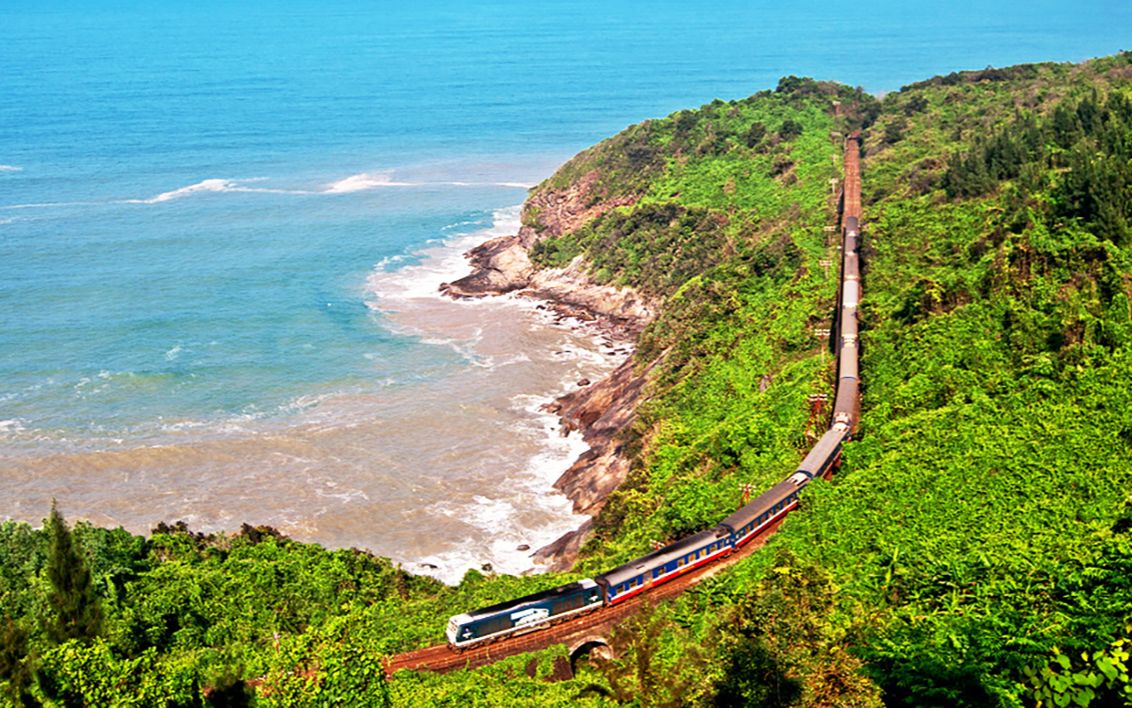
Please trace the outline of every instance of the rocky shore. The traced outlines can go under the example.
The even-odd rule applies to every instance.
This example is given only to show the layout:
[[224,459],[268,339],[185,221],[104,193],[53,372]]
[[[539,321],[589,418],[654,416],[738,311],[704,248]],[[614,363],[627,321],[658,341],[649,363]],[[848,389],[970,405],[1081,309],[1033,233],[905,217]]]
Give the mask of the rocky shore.
[[[523,225],[517,234],[491,239],[467,252],[473,273],[453,282],[442,284],[441,291],[454,298],[475,298],[509,293],[542,301],[561,318],[581,321],[601,332],[613,346],[632,348],[640,332],[655,316],[657,306],[635,290],[597,284],[587,276],[582,260],[576,259],[565,268],[541,269],[532,264],[528,253],[540,240],[571,231],[615,207],[632,202],[627,199],[594,202],[589,196],[595,175],[590,175],[564,190],[539,190],[525,203]],[[627,477],[629,464],[619,433],[633,423],[637,404],[649,367],[640,370],[632,357],[600,381],[589,383],[547,405],[546,409],[560,416],[563,434],[578,430],[589,447],[553,485],[573,501],[575,512],[593,517],[600,511],[608,497]],[[593,525],[589,522],[533,553],[534,561],[547,570],[569,570]],[[530,214],[537,214],[538,227],[530,226]]]

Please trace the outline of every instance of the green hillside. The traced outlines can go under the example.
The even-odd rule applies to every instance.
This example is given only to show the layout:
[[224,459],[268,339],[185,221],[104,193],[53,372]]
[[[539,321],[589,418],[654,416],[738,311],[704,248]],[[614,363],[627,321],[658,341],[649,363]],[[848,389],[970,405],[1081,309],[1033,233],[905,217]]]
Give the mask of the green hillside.
[[[586,182],[588,202],[620,204],[570,232],[543,238],[531,254],[537,265],[553,268],[582,256],[595,281],[638,288],[663,304],[658,318],[641,336],[635,362],[650,375],[636,425],[623,433],[631,474],[603,509],[573,573],[517,578],[469,574],[457,589],[404,573],[382,558],[292,542],[262,528],[211,537],[164,526],[148,539],[80,524],[72,535],[92,581],[60,587],[52,568],[80,578],[62,532],[0,524],[0,688],[11,703],[72,705],[382,705],[605,705],[1119,705],[1132,703],[1128,653],[1132,628],[1132,54],[1078,65],[1045,64],[940,76],[877,99],[847,87],[789,77],[774,90],[638,124],[575,157],[535,190],[537,194]],[[843,137],[863,128],[862,428],[832,483],[816,482],[768,547],[673,602],[650,609],[617,630],[615,660],[587,662],[573,679],[562,675],[564,647],[443,676],[403,672],[388,684],[382,677],[381,656],[440,642],[448,615],[599,572],[715,522],[738,506],[743,483],[764,490],[790,473],[826,420],[811,414],[810,395],[832,393],[834,365],[826,338],[836,295],[836,188]],[[523,223],[545,231],[541,213],[528,208]]]

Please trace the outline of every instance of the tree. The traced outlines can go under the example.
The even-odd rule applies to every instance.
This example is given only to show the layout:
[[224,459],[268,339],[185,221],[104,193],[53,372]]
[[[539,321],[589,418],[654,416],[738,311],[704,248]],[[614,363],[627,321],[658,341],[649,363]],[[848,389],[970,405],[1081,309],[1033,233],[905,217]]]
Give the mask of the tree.
[[27,657],[28,651],[28,632],[10,615],[6,615],[0,623],[0,679],[7,681],[6,694],[12,706],[19,706],[31,703],[27,693],[32,678],[30,664]]
[[780,140],[787,141],[791,140],[802,134],[804,130],[804,126],[799,122],[792,119],[787,119],[780,128],[779,133]]
[[864,663],[848,652],[849,643],[829,619],[835,610],[837,589],[827,571],[813,562],[801,559],[789,550],[779,549],[775,558],[775,565],[755,587],[730,610],[730,615],[720,628],[720,653],[725,669],[716,685],[715,704],[720,706],[741,705],[779,706],[795,705],[818,706],[881,706],[879,688],[861,671]]
[[745,135],[745,142],[748,147],[753,148],[760,144],[763,140],[767,133],[767,129],[764,123],[758,122],[754,122],[749,127]]
[[50,515],[45,521],[45,531],[48,535],[49,547],[46,572],[50,587],[48,601],[55,615],[46,619],[45,628],[48,636],[54,643],[61,644],[71,639],[88,640],[97,636],[101,630],[102,612],[93,585],[91,573],[82,552],[53,500]]

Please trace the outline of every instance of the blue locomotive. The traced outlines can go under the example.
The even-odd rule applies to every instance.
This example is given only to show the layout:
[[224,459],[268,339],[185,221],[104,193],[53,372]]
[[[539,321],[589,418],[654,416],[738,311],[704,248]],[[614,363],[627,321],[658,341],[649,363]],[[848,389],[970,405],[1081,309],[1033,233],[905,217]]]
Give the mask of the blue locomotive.
[[483,641],[521,633],[542,627],[546,624],[602,607],[603,601],[602,591],[593,580],[587,579],[452,617],[448,622],[447,635],[450,645],[460,648]]

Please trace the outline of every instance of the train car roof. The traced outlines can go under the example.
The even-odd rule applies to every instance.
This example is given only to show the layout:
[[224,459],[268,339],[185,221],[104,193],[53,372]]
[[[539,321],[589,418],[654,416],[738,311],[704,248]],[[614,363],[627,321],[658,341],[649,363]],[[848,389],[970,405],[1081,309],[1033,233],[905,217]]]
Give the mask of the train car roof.
[[789,478],[779,483],[724,519],[720,523],[734,530],[738,530],[771,509],[778,502],[790,493],[799,488],[799,484]]
[[493,614],[509,608],[554,597],[565,595],[571,592],[575,592],[596,586],[593,580],[586,579],[560,586],[475,610],[461,615],[474,619],[484,616]]
[[852,413],[855,408],[858,389],[858,383],[856,378],[842,378],[839,382],[837,395],[834,404],[834,410],[835,414],[842,413]]
[[818,441],[800,464],[798,470],[814,476],[835,453],[844,440],[847,431],[830,428]]
[[598,582],[606,582],[612,585],[640,575],[642,571],[667,563],[684,555],[689,549],[699,547],[710,543],[716,539],[728,536],[730,531],[718,525],[707,530],[691,535],[595,577]]

